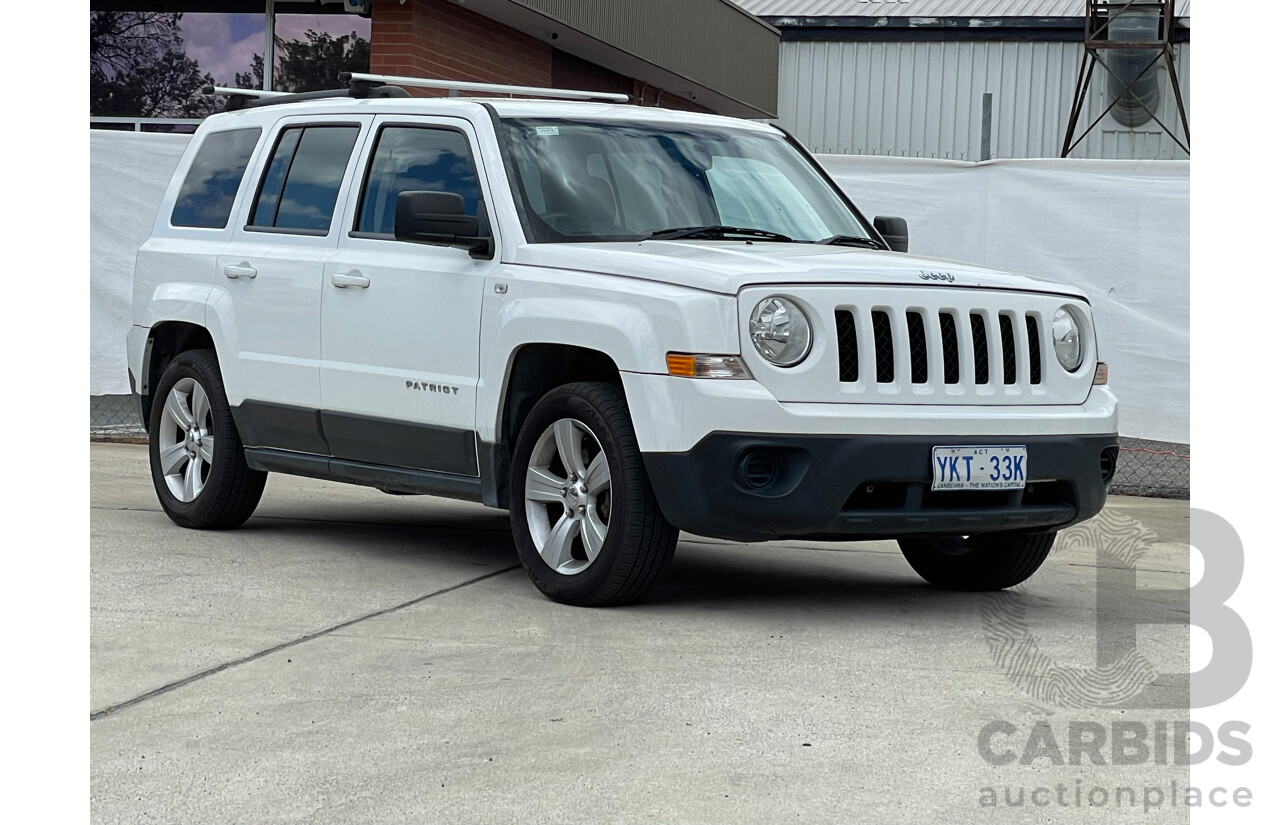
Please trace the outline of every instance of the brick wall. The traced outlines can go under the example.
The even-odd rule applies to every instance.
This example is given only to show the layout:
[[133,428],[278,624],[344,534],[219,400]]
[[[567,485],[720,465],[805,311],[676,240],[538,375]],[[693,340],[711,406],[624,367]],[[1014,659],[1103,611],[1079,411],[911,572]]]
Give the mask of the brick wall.
[[[446,0],[409,0],[402,5],[396,0],[375,0],[372,8],[371,73],[548,87],[569,88],[628,93],[644,105],[656,105],[660,90],[552,48],[549,43],[500,24]],[[709,111],[696,103],[664,92],[659,103],[666,108]],[[437,90],[409,89],[412,95],[444,95],[448,92]]]
[[[396,0],[375,0],[372,9],[371,49],[371,72],[375,73],[523,85],[548,86],[552,84],[552,49],[550,45],[445,0],[410,0],[401,6]],[[411,93],[446,94],[432,90],[412,89]]]

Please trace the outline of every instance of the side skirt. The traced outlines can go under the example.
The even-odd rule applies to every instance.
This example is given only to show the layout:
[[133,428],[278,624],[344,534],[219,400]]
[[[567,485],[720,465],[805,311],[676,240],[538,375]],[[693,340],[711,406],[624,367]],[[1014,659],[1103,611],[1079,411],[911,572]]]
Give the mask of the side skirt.
[[318,455],[266,448],[245,448],[246,463],[254,470],[275,472],[373,487],[389,493],[408,494],[423,494],[479,502],[483,500],[481,479],[431,471],[386,466],[333,458]]

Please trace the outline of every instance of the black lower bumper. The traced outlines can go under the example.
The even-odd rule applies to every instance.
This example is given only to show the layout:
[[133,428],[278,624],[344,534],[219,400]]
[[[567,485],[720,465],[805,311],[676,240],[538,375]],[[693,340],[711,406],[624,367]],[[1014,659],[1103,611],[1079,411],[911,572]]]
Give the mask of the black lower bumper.
[[[686,453],[645,453],[645,464],[657,498],[667,518],[679,529],[699,535],[741,541],[799,538],[873,539],[915,535],[1057,530],[1091,517],[1102,509],[1118,452],[1116,435],[963,437],[909,436],[806,436],[712,433]],[[1023,491],[930,491],[933,446],[1026,445],[1028,484]]]

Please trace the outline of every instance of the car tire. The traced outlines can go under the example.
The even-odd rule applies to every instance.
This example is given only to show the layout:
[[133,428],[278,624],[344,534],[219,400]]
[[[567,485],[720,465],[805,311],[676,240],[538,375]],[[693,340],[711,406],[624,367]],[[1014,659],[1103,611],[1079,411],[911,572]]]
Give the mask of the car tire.
[[226,529],[241,526],[255,510],[263,492],[268,473],[249,469],[224,389],[216,356],[211,349],[185,351],[174,358],[165,369],[155,391],[148,428],[151,475],[161,506],[172,521],[181,526],[196,529]]
[[988,591],[1004,589],[1019,584],[1036,572],[1050,552],[1056,538],[1056,532],[1043,533],[1000,533],[960,537],[943,537],[904,539],[898,541],[901,551],[912,568],[930,584],[945,589],[971,591]]
[[635,602],[648,592],[672,558],[679,531],[667,521],[654,497],[621,388],[613,384],[580,382],[564,385],[548,393],[535,405],[520,430],[512,456],[510,482],[512,529],[519,557],[536,587],[551,600],[577,606],[605,606]]

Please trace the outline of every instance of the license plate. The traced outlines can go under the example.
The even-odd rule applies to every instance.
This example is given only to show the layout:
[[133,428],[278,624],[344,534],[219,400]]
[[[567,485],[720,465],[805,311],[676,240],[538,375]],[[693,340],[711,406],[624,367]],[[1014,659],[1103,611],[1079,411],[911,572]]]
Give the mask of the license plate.
[[931,489],[935,491],[956,490],[1009,490],[1024,489],[1027,477],[1027,448],[1023,446],[950,446],[932,448],[933,465]]

